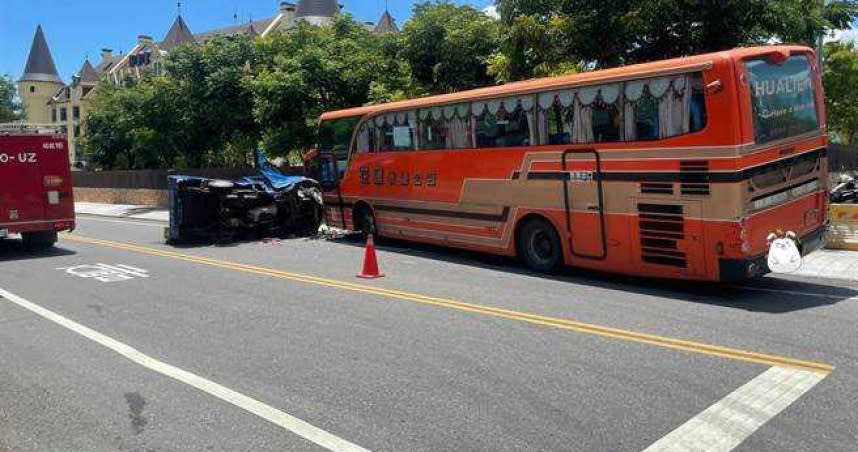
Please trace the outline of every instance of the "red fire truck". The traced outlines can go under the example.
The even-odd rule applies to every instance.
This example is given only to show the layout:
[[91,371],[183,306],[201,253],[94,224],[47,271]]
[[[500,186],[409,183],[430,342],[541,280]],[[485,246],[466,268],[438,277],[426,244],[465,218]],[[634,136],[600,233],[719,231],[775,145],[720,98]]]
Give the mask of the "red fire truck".
[[61,134],[54,128],[32,125],[0,125],[0,240],[12,234],[21,234],[25,247],[31,250],[48,249],[56,243],[58,232],[74,230],[75,226],[73,192],[66,136]]

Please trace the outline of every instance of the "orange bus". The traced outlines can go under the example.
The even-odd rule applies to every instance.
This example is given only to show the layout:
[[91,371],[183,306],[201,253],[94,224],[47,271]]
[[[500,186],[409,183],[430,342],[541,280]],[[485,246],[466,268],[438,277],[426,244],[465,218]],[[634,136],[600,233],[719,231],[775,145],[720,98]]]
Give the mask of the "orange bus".
[[772,232],[794,237],[803,256],[817,248],[827,221],[827,144],[823,89],[814,50],[800,45],[747,48],[552,78],[539,79],[469,91],[325,113],[321,118],[318,148],[307,163],[323,185],[328,225],[351,230],[521,258],[528,266],[544,272],[565,265],[639,276],[717,281],[742,280],[768,273],[767,254]]

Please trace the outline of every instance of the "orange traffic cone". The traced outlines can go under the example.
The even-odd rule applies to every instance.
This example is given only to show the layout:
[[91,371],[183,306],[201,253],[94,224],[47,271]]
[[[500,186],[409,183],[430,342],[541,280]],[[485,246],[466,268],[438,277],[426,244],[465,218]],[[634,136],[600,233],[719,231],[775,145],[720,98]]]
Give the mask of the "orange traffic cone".
[[379,271],[378,262],[374,242],[373,235],[368,235],[363,269],[362,273],[358,275],[359,278],[368,279],[375,279],[384,277],[385,275]]

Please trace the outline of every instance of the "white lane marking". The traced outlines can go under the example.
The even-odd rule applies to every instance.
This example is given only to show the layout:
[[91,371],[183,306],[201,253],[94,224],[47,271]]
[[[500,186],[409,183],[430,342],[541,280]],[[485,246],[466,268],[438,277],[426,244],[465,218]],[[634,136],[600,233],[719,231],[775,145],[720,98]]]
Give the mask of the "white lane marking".
[[209,380],[153,358],[127,345],[2,289],[0,289],[0,296],[13,303],[101,345],[142,366],[178,381],[186,384],[256,415],[324,448],[333,451],[367,452],[367,450],[275,408]]
[[78,221],[82,220],[106,223],[110,223],[127,224],[143,226],[156,227],[162,229],[170,225],[166,222],[163,222],[155,220],[147,221],[149,220],[138,220],[130,219],[126,220],[122,219],[115,219],[97,218],[84,214],[80,214],[77,218]]
[[758,429],[806,393],[828,375],[823,373],[787,368],[773,367],[719,401],[646,449],[644,452],[689,451],[727,452],[732,450]]
[[[727,286],[736,289],[758,291],[772,293],[777,293],[798,296],[807,296],[823,298],[827,298],[845,301],[856,299],[858,299],[858,296],[849,296],[839,295],[820,293],[797,291],[777,289],[765,288],[750,286]],[[858,293],[857,289],[855,293]]]
[[61,268],[56,269],[71,275],[86,279],[91,278],[104,283],[122,282],[132,280],[136,278],[150,278],[149,272],[150,271],[124,264],[111,265],[100,263]]

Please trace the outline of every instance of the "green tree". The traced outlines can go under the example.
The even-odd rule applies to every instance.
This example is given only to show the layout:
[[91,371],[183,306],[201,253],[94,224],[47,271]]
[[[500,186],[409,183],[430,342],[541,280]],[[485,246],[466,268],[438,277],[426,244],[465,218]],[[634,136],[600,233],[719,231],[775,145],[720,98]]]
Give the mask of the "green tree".
[[373,34],[348,15],[339,17],[332,26],[317,27],[302,22],[297,28],[256,41],[258,63],[252,77],[245,79],[254,97],[254,116],[263,131],[266,147],[272,155],[281,155],[305,149],[313,144],[318,115],[327,111],[363,105],[371,101],[394,97],[411,90],[408,77],[401,62],[389,57],[390,38]]
[[250,37],[238,36],[226,38],[217,37],[204,45],[184,46],[176,49],[167,57],[167,79],[171,84],[176,96],[173,100],[181,129],[184,148],[180,152],[189,166],[243,166],[249,163],[260,139],[260,131],[253,117],[254,99],[245,80],[251,73],[251,69],[256,63],[256,49]]
[[83,149],[91,165],[98,169],[150,169],[171,167],[182,160],[179,150],[185,145],[180,115],[176,111],[174,101],[176,94],[174,86],[164,77],[153,77],[119,88],[105,82],[98,86],[95,98],[87,118],[88,132],[83,140]]
[[498,0],[497,4],[505,28],[501,54],[496,57],[494,70],[502,79],[521,79],[556,70],[564,65],[586,64],[595,67],[607,67],[727,49],[743,45],[763,44],[773,39],[814,45],[827,28],[849,28],[858,11],[858,3],[852,0],[835,0],[823,8],[821,1],[799,0],[643,0],[598,1],[586,0]]
[[0,75],[0,123],[9,122],[21,119],[20,105],[16,101],[16,94],[17,92],[15,84],[11,78],[7,75]]
[[431,93],[444,93],[480,87],[493,84],[494,80],[488,72],[490,58],[497,52],[500,40],[499,23],[481,11],[469,6],[457,6],[447,1],[435,1],[415,4],[413,17],[406,23],[400,36],[401,42],[400,56],[410,65],[415,79]]
[[856,144],[858,137],[858,50],[854,45],[834,42],[825,45],[825,63],[823,76],[826,93],[826,106],[830,130],[841,138],[843,142],[851,146]]

